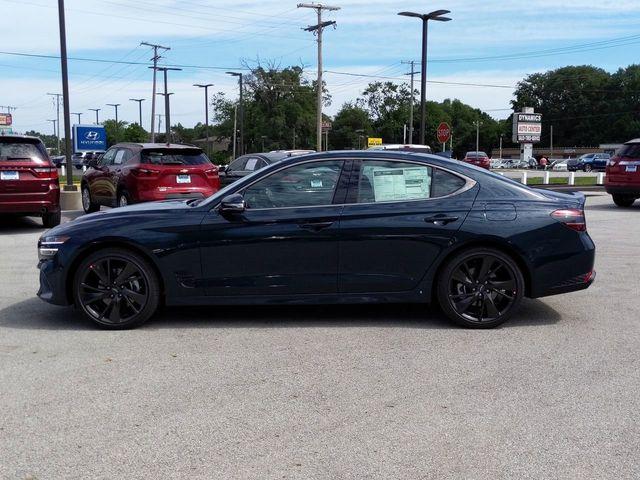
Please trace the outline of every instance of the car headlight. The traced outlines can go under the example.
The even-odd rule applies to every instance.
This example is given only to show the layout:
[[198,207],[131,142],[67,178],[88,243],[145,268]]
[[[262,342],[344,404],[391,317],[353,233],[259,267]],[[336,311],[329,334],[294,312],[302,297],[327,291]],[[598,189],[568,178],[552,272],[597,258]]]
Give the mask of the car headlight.
[[57,253],[60,246],[61,245],[68,241],[70,237],[66,236],[44,236],[39,239],[38,244],[38,250],[39,258],[50,258],[54,257]]

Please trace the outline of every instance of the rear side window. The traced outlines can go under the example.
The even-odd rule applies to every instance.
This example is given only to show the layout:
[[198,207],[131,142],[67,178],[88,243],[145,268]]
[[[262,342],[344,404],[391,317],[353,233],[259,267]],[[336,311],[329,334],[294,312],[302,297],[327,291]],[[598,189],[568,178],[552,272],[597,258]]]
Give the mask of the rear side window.
[[431,194],[432,197],[443,197],[454,193],[464,187],[466,183],[464,179],[446,171],[435,168],[434,170]]
[[201,151],[196,149],[192,150],[184,149],[156,149],[152,150],[143,150],[141,154],[141,163],[159,165],[202,165],[211,163],[207,156]]
[[7,141],[0,141],[0,161],[13,161],[36,160],[42,161],[47,159],[46,154],[39,148],[37,144],[31,143]]
[[640,159],[640,143],[638,144],[633,144],[623,145],[617,153],[618,156],[623,157],[636,159]]

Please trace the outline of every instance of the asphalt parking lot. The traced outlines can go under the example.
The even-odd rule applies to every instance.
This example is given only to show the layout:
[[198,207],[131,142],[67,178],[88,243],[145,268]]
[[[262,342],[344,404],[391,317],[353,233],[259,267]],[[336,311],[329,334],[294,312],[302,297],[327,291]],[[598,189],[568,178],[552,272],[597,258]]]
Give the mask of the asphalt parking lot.
[[337,479],[640,478],[640,306],[640,201],[631,209],[616,208],[608,195],[587,198],[587,228],[597,245],[597,281],[586,291],[525,302],[519,315],[501,328],[488,331],[463,330],[448,323],[443,316],[422,306],[324,307],[255,307],[167,309],[139,330],[114,332],[97,330],[71,309],[50,306],[37,299],[36,240],[43,230],[36,219],[2,220],[0,235],[0,479],[123,478],[298,478]]

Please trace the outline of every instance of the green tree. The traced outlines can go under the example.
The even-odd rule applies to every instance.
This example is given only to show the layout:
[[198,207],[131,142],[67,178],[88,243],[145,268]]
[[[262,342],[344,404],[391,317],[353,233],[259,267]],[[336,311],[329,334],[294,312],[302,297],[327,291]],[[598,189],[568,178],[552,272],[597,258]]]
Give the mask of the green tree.
[[125,128],[127,127],[128,123],[124,121],[120,121],[116,124],[116,120],[107,120],[101,123],[105,128],[107,139],[107,148],[119,142],[125,141]]
[[367,111],[361,107],[352,102],[347,102],[341,108],[334,118],[332,128],[329,134],[331,147],[335,149],[355,149],[362,148],[366,143],[366,137],[370,135],[372,131],[371,120]]

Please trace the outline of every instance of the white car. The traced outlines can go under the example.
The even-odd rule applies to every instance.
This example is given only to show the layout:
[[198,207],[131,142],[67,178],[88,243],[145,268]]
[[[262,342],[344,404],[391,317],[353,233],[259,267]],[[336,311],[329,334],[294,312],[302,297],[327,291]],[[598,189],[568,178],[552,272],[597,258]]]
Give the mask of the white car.
[[568,171],[567,166],[567,160],[560,160],[553,163],[551,169],[554,171]]

